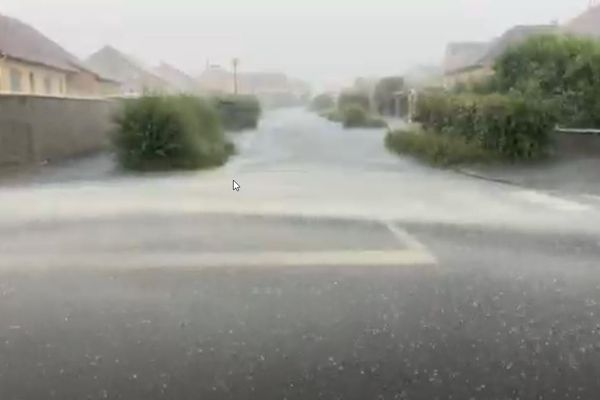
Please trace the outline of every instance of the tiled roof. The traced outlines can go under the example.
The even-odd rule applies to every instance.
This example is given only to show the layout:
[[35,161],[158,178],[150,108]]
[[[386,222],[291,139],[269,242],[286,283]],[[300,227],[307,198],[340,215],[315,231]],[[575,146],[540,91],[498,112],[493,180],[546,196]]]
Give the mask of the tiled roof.
[[516,26],[505,32],[501,37],[494,41],[485,55],[478,60],[476,64],[481,65],[492,65],[509,47],[521,44],[533,36],[554,33],[559,29],[557,25],[519,25],[521,26]]
[[454,42],[447,45],[444,61],[444,72],[449,73],[459,70],[472,65],[478,61],[489,47],[491,43],[485,42]]
[[59,45],[45,36],[34,28],[16,19],[0,14],[0,53],[12,58],[24,61],[43,65],[61,70],[74,72],[82,69],[81,62],[74,56],[65,50]]
[[86,59],[86,66],[108,78],[126,84],[132,84],[136,85],[140,82],[144,82],[151,85],[155,88],[167,88],[169,85],[165,80],[148,71],[131,58],[118,50],[110,46],[106,46],[101,49]]
[[193,78],[177,68],[169,64],[162,62],[158,67],[153,68],[153,72],[160,77],[166,81],[175,88],[180,91],[188,92],[192,92],[197,90],[199,85]]

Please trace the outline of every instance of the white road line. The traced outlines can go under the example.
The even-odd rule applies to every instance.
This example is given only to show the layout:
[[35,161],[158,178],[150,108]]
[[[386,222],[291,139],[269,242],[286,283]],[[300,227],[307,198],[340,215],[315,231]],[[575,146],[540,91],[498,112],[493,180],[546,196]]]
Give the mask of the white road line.
[[540,205],[557,210],[562,211],[579,212],[591,210],[590,206],[570,200],[568,200],[537,191],[529,190],[524,190],[522,191],[513,192],[514,197],[527,201],[534,204]]
[[430,253],[426,246],[413,236],[409,235],[406,231],[401,229],[394,223],[390,221],[382,222],[398,240],[410,250],[417,252],[420,252],[430,259],[431,259],[433,264],[437,264],[437,258]]
[[294,252],[288,251],[213,253],[160,253],[156,254],[140,253],[113,254],[107,253],[85,253],[81,254],[71,253],[64,254],[4,255],[0,259],[0,271],[43,271],[64,268],[102,270],[110,269],[129,270],[158,269],[184,269],[199,270],[217,267],[283,267],[334,266],[351,267],[410,266],[436,263],[436,260],[430,254],[419,249],[405,249],[401,250],[329,251]]

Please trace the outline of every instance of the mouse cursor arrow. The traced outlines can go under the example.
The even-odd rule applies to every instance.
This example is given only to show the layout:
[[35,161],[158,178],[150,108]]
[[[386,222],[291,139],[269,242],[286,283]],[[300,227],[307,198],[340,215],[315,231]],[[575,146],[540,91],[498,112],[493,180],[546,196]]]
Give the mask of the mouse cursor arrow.
[[239,192],[240,188],[240,186],[234,179],[232,185],[233,191],[235,191]]

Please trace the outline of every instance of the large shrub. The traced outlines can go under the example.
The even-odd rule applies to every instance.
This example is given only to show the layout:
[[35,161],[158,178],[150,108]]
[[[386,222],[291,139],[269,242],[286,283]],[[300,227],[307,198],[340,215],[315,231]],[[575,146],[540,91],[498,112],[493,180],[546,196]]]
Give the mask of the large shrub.
[[122,110],[116,117],[117,128],[114,137],[114,142],[118,158],[123,167],[136,170],[177,169],[192,169],[222,165],[232,153],[233,146],[226,141],[218,116],[210,104],[200,99],[189,96],[160,96],[152,95],[136,99],[125,100]]
[[555,124],[555,118],[550,108],[543,103],[526,100],[523,96],[494,94],[490,95],[461,94],[457,95],[440,92],[431,92],[420,95],[417,102],[415,120],[421,123],[426,130],[446,135],[457,135],[475,143],[487,150],[492,151],[505,158],[514,159],[532,159],[544,156],[550,146],[551,133]]
[[345,91],[340,94],[338,98],[337,104],[338,110],[342,111],[346,108],[356,106],[364,109],[367,113],[370,109],[370,102],[369,97],[366,93],[355,91]]
[[311,102],[310,106],[311,110],[319,112],[323,111],[327,111],[332,109],[336,106],[334,97],[330,94],[324,93],[315,97]]
[[394,76],[390,77],[386,77],[379,80],[375,87],[374,94],[374,99],[375,107],[380,114],[387,115],[393,115],[395,112],[394,108],[395,104],[395,93],[404,90],[405,86],[404,78],[399,76]]
[[261,106],[257,97],[250,95],[222,95],[213,98],[212,101],[221,119],[222,123],[226,130],[230,130],[235,131],[247,129],[254,129],[258,126],[258,122],[261,114]]
[[562,35],[545,35],[532,38],[520,45],[508,49],[498,60],[495,65],[494,87],[501,92],[518,92],[530,98],[538,98],[551,105],[555,114],[559,117],[561,124],[584,126],[600,126],[600,42],[592,39]]

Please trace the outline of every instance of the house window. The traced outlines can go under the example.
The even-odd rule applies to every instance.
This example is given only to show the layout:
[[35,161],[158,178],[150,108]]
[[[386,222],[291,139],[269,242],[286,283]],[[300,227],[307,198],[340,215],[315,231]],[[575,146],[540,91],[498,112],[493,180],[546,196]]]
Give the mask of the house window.
[[46,76],[44,79],[44,83],[45,91],[46,94],[52,94],[52,81],[50,77]]
[[10,72],[10,88],[11,92],[15,92],[18,93],[22,92],[22,75],[20,71],[16,69],[11,69]]
[[35,81],[35,77],[33,72],[30,72],[29,74],[30,92],[30,93],[34,93],[36,92]]

